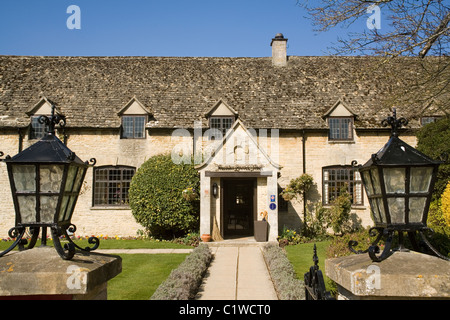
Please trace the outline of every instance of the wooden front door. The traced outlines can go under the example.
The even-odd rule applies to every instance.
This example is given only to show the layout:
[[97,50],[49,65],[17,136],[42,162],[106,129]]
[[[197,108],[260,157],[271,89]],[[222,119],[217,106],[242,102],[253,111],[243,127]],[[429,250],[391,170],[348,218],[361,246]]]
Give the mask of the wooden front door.
[[223,181],[223,217],[224,237],[237,236],[235,235],[245,236],[249,236],[253,235],[253,222],[255,218],[255,206],[256,196],[255,198],[256,179],[228,179]]

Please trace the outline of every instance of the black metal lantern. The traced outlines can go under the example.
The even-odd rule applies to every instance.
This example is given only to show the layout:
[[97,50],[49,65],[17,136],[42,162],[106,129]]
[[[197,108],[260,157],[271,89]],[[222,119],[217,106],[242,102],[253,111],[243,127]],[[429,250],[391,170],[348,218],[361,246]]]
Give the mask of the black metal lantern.
[[[15,226],[9,232],[10,237],[15,239],[12,246],[0,254],[1,257],[19,245],[20,250],[33,248],[38,237],[40,229],[42,228],[42,244],[46,246],[47,228],[50,228],[55,248],[62,258],[68,260],[74,256],[76,247],[82,250],[95,250],[99,244],[99,240],[94,237],[89,238],[89,243],[94,244],[93,248],[79,248],[70,238],[67,232],[75,232],[76,228],[71,222],[72,216],[89,163],[81,160],[55,136],[55,125],[65,126],[65,117],[54,113],[56,109],[53,105],[51,117],[41,116],[39,122],[47,125],[48,132],[42,139],[13,157],[7,156],[5,160],[7,167],[16,215]],[[24,237],[26,228],[30,228],[31,238],[28,248],[23,247],[28,243]],[[69,242],[62,247],[60,240],[63,234]],[[95,158],[90,160],[95,164]]]
[[[385,126],[391,125],[392,129],[390,138],[386,145],[374,155],[363,165],[358,167],[368,197],[375,226],[370,233],[375,236],[374,231],[378,231],[378,237],[369,249],[363,252],[368,252],[373,261],[381,261],[389,255],[394,232],[399,233],[399,250],[406,250],[403,244],[403,233],[407,233],[414,249],[419,250],[415,238],[416,231],[420,234],[426,245],[440,258],[448,259],[433,248],[423,233],[430,230],[427,226],[428,211],[438,168],[442,162],[433,160],[398,138],[398,129],[409,122],[404,118],[397,119],[395,108],[392,115],[381,123]],[[377,244],[383,236],[386,237],[385,247],[382,254],[378,258],[379,249]],[[350,241],[349,249],[356,253],[363,253],[360,251],[355,251],[352,247],[358,244],[354,241]]]

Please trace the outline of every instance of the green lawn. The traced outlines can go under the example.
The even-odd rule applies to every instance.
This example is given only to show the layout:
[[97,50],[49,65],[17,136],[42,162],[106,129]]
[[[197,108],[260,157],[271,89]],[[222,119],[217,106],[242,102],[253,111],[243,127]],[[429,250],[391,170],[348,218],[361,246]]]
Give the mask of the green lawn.
[[[122,261],[122,272],[114,278],[108,281],[108,300],[148,300],[157,288],[168,276],[173,269],[177,268],[179,264],[185,260],[187,254],[120,254]],[[187,246],[165,241],[145,240],[140,239],[136,240],[131,240],[101,239],[99,249],[139,249],[143,248],[156,249],[188,248],[193,250],[193,246]],[[75,240],[73,241],[82,248],[88,246],[92,247],[86,239]],[[7,249],[13,242],[11,241],[0,241],[0,251]],[[53,246],[52,240],[48,240],[46,245]],[[35,247],[41,244],[39,239]]]
[[[140,249],[144,248],[153,249],[165,249],[188,248],[192,249],[194,247],[174,243],[169,241],[163,241],[140,239],[123,239],[100,239],[100,245],[98,249]],[[91,247],[93,246],[88,243],[87,239],[84,238],[79,240],[73,240],[75,244],[83,248],[87,246]],[[2,251],[6,249],[11,245],[12,245],[13,241],[0,241],[0,250]],[[46,241],[48,246],[53,246],[53,243],[50,239]],[[35,247],[40,246],[41,242],[38,240]]]
[[[288,258],[293,266],[298,278],[302,280],[305,273],[308,272],[310,267],[314,265],[313,258],[313,251],[314,243],[303,243],[305,244],[292,245],[286,246],[285,249],[287,253]],[[316,242],[317,253],[319,260],[319,267],[323,274],[325,283],[328,291],[332,288],[330,285],[330,281],[325,274],[325,270],[326,250],[330,243],[330,241],[325,241],[321,242]]]
[[117,276],[108,282],[108,300],[148,300],[153,294],[157,288],[168,276],[173,269],[177,268],[179,264],[185,260],[187,254],[121,254],[122,260],[122,272]]

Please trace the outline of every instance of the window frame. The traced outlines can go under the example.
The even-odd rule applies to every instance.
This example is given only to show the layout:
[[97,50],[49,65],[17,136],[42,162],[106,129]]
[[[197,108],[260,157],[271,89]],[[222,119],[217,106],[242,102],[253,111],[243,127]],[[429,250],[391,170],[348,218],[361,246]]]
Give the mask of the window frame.
[[439,116],[425,116],[420,118],[420,123],[422,127],[426,126],[427,124],[434,123],[438,121],[443,117]]
[[[354,134],[353,130],[354,126],[354,119],[353,117],[345,116],[335,116],[333,117],[329,117],[328,120],[328,128],[329,126],[328,135],[328,140],[330,141],[337,142],[341,141],[345,142],[350,141],[354,141]],[[343,120],[348,120],[348,129],[347,127],[348,137],[346,138],[342,138],[342,133],[339,134],[339,137],[335,138],[333,135],[332,120],[339,120],[339,128],[337,129],[342,129],[341,124]]]
[[[106,166],[93,167],[93,169],[92,208],[129,208],[129,190],[132,178],[136,174],[137,168],[132,166],[118,165],[119,166],[106,165]],[[99,186],[97,186],[97,183],[106,183],[105,192],[106,190],[106,202],[99,202],[98,199],[102,199]],[[118,203],[114,204],[112,199],[110,197],[112,193],[109,191],[112,189],[116,189],[120,190],[120,193],[115,192],[120,196],[118,199]],[[109,173],[113,170],[120,170],[120,179],[110,179],[111,173]],[[106,175],[109,178],[105,179],[99,179],[97,173],[101,170],[107,170]],[[124,179],[124,170],[133,170],[134,172],[130,178],[131,179]],[[115,186],[112,184],[119,184],[119,186]],[[123,186],[128,182],[128,186]],[[126,188],[126,191],[120,189]]]
[[[220,131],[224,137],[227,131],[232,128],[236,119],[234,118],[236,117],[228,116],[211,116],[209,119],[209,128],[212,129],[216,129]],[[215,120],[220,120],[220,128],[213,128],[212,126],[212,122],[213,118]],[[224,128],[224,120],[231,120],[231,123],[229,128]]]
[[[131,115],[126,114],[121,116],[121,134],[120,138],[123,139],[146,139],[147,134],[146,131],[146,124],[148,121],[148,116],[140,114],[132,115]],[[125,129],[124,122],[125,118],[132,118],[133,120],[133,127],[132,132],[133,132],[132,136],[124,136]],[[138,118],[142,118],[144,119],[143,130],[143,136],[141,137],[136,137],[136,119]]]
[[[364,206],[364,190],[362,182],[361,176],[357,168],[355,168],[350,165],[334,165],[330,166],[322,167],[322,206],[331,206],[331,202],[339,195],[339,190],[343,185],[347,185],[347,190],[351,196],[352,207],[359,207]],[[328,173],[328,177],[329,178],[325,179],[325,172],[332,170],[345,170],[347,171],[346,175],[349,179],[337,179],[338,173],[334,173],[335,178],[332,181],[330,178],[330,173]],[[333,199],[330,190],[330,186],[331,182],[335,184],[333,194]],[[359,196],[361,202],[357,202]],[[355,179],[355,177],[359,177],[359,179]],[[352,176],[351,171],[354,171]],[[350,179],[351,176],[354,179]],[[357,193],[359,189],[359,195]]]

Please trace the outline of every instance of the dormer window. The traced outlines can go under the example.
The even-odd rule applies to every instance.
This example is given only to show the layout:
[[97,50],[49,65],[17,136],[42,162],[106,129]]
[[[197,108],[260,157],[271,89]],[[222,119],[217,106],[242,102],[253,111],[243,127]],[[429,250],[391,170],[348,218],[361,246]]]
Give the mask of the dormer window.
[[[239,114],[232,108],[226,104],[223,100],[219,100],[204,116],[209,119],[209,125],[210,129],[215,129],[219,131],[224,137],[226,133],[233,125]],[[213,136],[217,139],[216,135],[211,131],[210,138]]]
[[145,125],[147,121],[146,116],[123,116],[122,119],[122,133],[121,138],[124,139],[138,139],[145,138]]
[[323,118],[327,120],[329,129],[328,139],[332,142],[337,142],[341,141],[343,142],[350,141],[354,141],[353,126],[356,115],[339,100],[335,105],[324,114]]
[[149,116],[151,115],[151,111],[146,108],[135,96],[117,113],[121,118],[121,139],[146,139],[146,133],[145,128],[148,121]]
[[422,117],[421,120],[421,125],[424,126],[430,123],[433,123],[437,121],[442,117],[439,116],[425,116],[427,117]]
[[230,117],[211,117],[210,120],[210,128],[219,130],[221,132],[223,136],[225,135],[227,130],[231,128],[234,122],[234,118]]
[[38,140],[44,137],[44,136],[47,131],[48,127],[44,124],[39,122],[39,118],[43,115],[46,116],[50,116],[52,112],[52,105],[56,105],[45,97],[42,97],[30,110],[25,113],[30,117],[30,121],[29,140]]
[[336,141],[343,140],[341,141],[348,140],[353,140],[353,119],[345,117],[331,117],[328,119],[329,129],[329,140],[338,140]]

